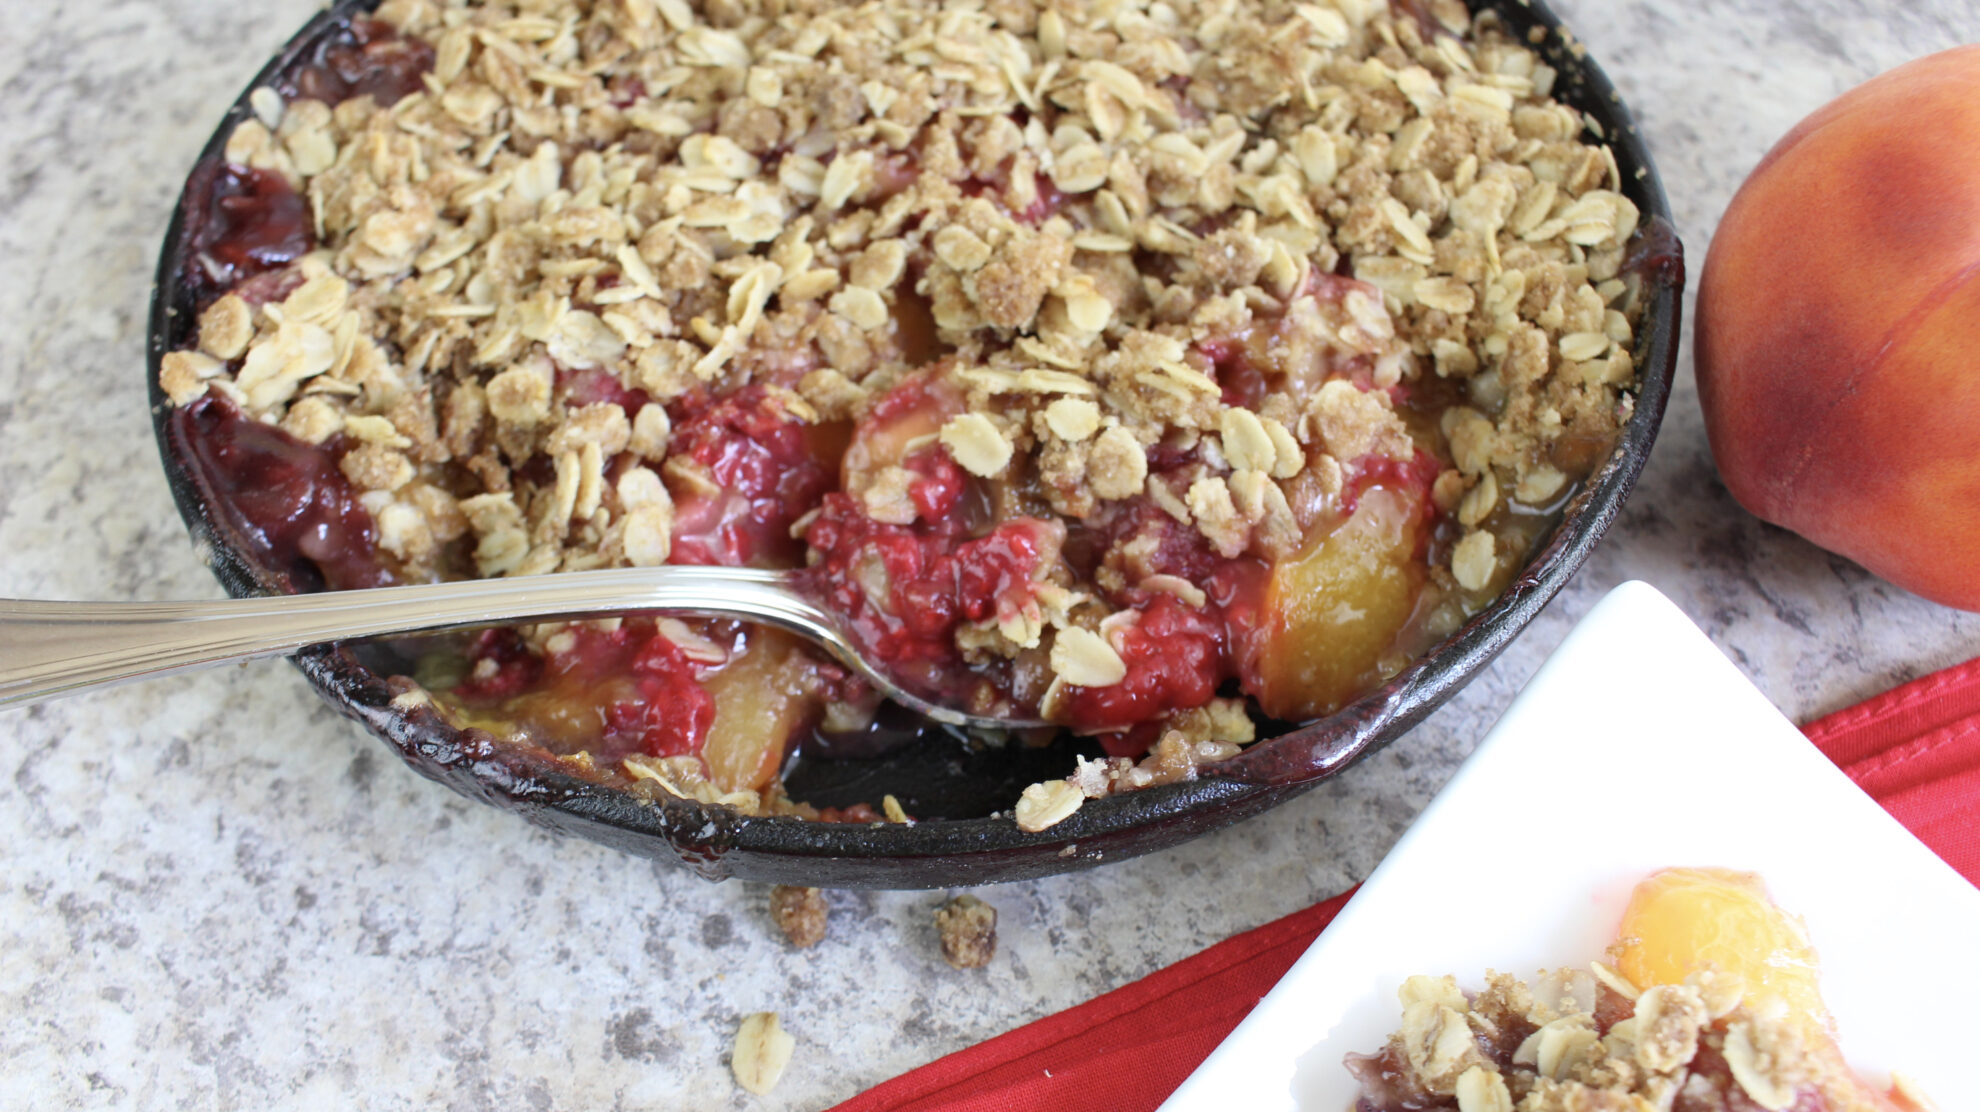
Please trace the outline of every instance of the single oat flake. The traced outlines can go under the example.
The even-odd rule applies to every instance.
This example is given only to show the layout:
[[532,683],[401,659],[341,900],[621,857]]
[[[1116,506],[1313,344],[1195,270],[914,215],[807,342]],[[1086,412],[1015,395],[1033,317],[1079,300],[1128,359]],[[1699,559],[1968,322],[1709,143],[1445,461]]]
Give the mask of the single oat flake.
[[781,1027],[777,1012],[758,1012],[745,1017],[738,1028],[733,1045],[731,1062],[733,1074],[741,1087],[756,1095],[767,1095],[779,1082],[792,1057],[795,1039]]

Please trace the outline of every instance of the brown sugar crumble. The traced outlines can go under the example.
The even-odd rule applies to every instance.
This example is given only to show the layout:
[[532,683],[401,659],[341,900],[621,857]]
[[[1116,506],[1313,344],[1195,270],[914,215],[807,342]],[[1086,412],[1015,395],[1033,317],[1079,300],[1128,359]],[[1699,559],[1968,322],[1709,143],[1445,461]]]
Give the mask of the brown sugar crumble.
[[[307,202],[306,251],[224,286],[201,310],[193,347],[165,356],[159,384],[178,407],[223,406],[329,454],[370,525],[371,555],[401,581],[693,562],[812,568],[885,641],[986,710],[1020,699],[1108,751],[1023,808],[1038,830],[1102,794],[1190,777],[1254,740],[1253,706],[1283,721],[1327,714],[1456,628],[1505,588],[1567,492],[1606,458],[1631,410],[1636,292],[1623,261],[1639,219],[1610,153],[1551,92],[1555,73],[1529,45],[1454,2],[1183,0],[879,0],[854,6],[796,0],[384,0],[360,40],[394,42],[392,81],[262,95],[225,144],[226,163],[284,185]],[[810,726],[856,729],[874,713],[872,693],[789,639],[724,623],[631,619],[489,631],[453,670],[422,677],[454,719],[548,749],[592,778],[740,809],[872,821],[871,806],[828,815],[785,798],[776,776],[788,738]],[[1329,583],[1348,593],[1332,613],[1297,602]]]
[[801,949],[808,948],[823,940],[828,928],[829,909],[821,890],[814,887],[778,885],[770,892],[769,903],[772,919],[794,947]]
[[994,907],[972,896],[962,894],[936,910],[934,917],[943,958],[952,967],[958,969],[980,968],[988,964],[995,956],[997,913]]

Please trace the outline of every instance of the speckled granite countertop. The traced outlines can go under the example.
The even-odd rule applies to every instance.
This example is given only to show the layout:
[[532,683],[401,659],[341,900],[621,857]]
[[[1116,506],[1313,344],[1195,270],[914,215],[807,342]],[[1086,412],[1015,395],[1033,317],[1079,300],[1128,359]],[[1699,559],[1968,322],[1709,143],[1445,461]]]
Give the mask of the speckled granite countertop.
[[[791,952],[768,919],[764,887],[719,883],[544,833],[422,780],[317,701],[290,667],[265,662],[0,715],[0,1103],[11,1107],[818,1108],[954,1049],[1091,997],[1365,877],[1566,630],[1612,585],[1641,577],[1672,596],[1792,718],[1807,719],[1980,651],[1980,620],[1912,597],[1739,511],[1714,478],[1687,364],[1660,442],[1625,516],[1578,578],[1510,652],[1423,727],[1333,782],[1266,816],[1170,851],[1081,875],[980,891],[1002,914],[1000,953],[987,971],[958,975],[940,961],[930,915],[941,893],[835,893],[831,936],[811,952]],[[0,51],[0,595],[58,598],[217,597],[217,586],[192,554],[161,477],[144,408],[142,330],[153,257],[181,178],[224,106],[316,0],[219,5],[193,0],[18,1]],[[1696,267],[1715,221],[1747,168],[1801,115],[1865,77],[1973,34],[1968,0],[1722,0],[1699,6],[1643,0],[1556,0],[1640,115]],[[771,1098],[748,1098],[730,1080],[725,1055],[741,1014],[778,1010],[798,1041],[792,1068]]]

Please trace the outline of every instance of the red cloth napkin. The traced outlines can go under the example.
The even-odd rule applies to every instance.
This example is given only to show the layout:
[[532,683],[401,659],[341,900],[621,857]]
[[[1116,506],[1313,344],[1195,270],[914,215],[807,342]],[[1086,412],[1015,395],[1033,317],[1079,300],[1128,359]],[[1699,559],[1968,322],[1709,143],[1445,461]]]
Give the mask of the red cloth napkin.
[[[1231,938],[1133,983],[895,1078],[836,1107],[832,1112],[1136,1112],[1156,1109],[1276,983],[1347,900],[1346,893]],[[1827,716],[1804,728],[1811,740],[1872,796],[1967,879],[1980,886],[1980,657]]]
[[1920,679],[1813,722],[1803,729],[1816,746],[1921,840],[1970,881],[1980,887],[1980,657]]

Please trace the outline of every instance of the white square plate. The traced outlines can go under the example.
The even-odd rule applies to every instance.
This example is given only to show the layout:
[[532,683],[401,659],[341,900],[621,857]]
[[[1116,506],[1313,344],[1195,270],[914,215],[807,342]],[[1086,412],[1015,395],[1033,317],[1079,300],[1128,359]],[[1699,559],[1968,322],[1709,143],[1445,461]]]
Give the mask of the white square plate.
[[1524,976],[1601,957],[1633,886],[1648,873],[1668,866],[1719,866],[1761,873],[1778,904],[1805,920],[1821,960],[1821,989],[1838,1023],[1845,1057],[1873,1081],[1904,1071],[1945,1109],[1979,1108],[1969,1003],[1980,998],[1980,893],[1918,841],[1819,753],[1669,600],[1644,583],[1618,587],[1577,626],[1345,908],[1275,988],[1163,1106],[1164,1112],[1344,1112],[1358,1095],[1342,1056],[1377,1050],[1401,1018],[1396,989],[1412,973],[1454,974],[1467,989],[1479,987],[1488,968]]

